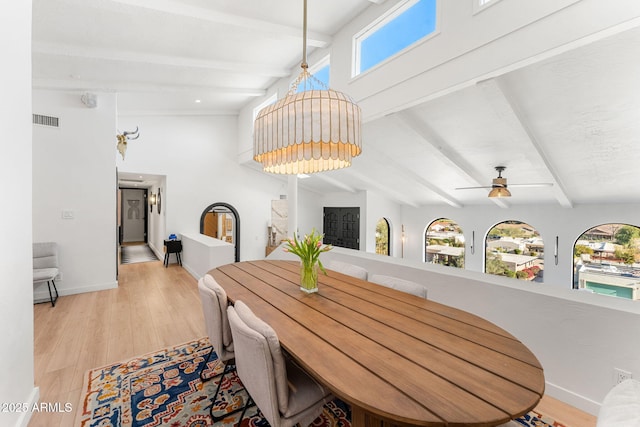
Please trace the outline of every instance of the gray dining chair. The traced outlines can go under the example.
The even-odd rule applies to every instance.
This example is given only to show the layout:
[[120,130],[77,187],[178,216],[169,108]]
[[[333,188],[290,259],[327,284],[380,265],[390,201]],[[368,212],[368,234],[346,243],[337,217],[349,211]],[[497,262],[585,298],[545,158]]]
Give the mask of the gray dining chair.
[[[33,252],[33,283],[34,285],[46,282],[48,287],[51,303],[54,308],[58,297],[58,293],[54,279],[59,274],[58,255],[58,245],[54,242],[39,242],[33,244],[32,250]],[[51,287],[55,290],[55,298],[54,298]]]
[[410,281],[390,276],[375,274],[370,277],[369,281],[378,284],[411,294],[427,299],[427,289],[423,285]]
[[[237,373],[250,396],[250,403],[254,402],[272,427],[290,427],[298,423],[302,426],[308,426],[321,414],[324,404],[334,399],[330,392],[284,354],[275,331],[269,325],[259,318],[241,301],[236,301],[234,306],[228,306],[228,315],[236,351]],[[244,411],[238,423],[239,426],[244,416]]]
[[339,261],[331,260],[326,263],[326,268],[336,271],[343,274],[358,278],[362,280],[367,280],[368,273],[367,270],[362,267]]
[[206,378],[203,375],[205,370],[214,351],[217,355],[219,360],[224,366],[223,372],[219,377],[219,381],[214,395],[212,401],[210,412],[212,419],[216,422],[233,414],[242,410],[242,407],[218,417],[213,414],[213,409],[222,384],[225,376],[235,370],[234,359],[235,355],[234,350],[234,346],[227,316],[227,310],[228,302],[227,295],[223,288],[219,285],[211,275],[207,274],[197,282],[200,295],[207,333],[212,344],[212,348],[207,357],[200,373],[200,379],[204,382],[216,377]]

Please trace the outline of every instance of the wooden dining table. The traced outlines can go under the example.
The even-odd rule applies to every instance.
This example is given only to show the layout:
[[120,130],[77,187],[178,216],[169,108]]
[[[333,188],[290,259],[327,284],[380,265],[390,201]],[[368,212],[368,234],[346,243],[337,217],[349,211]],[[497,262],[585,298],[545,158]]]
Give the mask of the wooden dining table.
[[495,426],[525,414],[535,407],[543,395],[545,384],[542,366],[532,352],[516,338],[491,322],[468,312],[329,270],[327,275],[319,273],[318,293],[308,294],[301,291],[299,285],[300,270],[299,263],[289,261],[261,260],[223,265],[209,272],[226,291],[231,303],[241,300],[274,329],[282,346],[300,366],[352,407],[352,426]]

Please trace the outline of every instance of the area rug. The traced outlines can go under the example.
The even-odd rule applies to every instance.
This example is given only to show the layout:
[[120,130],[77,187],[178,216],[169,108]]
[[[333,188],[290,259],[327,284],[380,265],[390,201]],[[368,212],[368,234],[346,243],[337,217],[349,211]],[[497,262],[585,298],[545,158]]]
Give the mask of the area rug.
[[[161,350],[125,361],[90,370],[85,374],[82,399],[79,406],[80,413],[80,426],[85,427],[150,427],[157,426],[180,427],[231,426],[238,424],[239,414],[233,414],[214,424],[209,414],[212,404],[210,396],[214,395],[222,370],[214,351],[204,371],[204,376],[211,379],[203,383],[200,379],[200,371],[212,346],[206,337],[197,340]],[[223,416],[244,405],[248,396],[236,374],[232,373],[226,375],[221,386],[221,392],[213,407],[214,416]],[[350,427],[350,407],[342,401],[336,399],[323,407],[323,412],[313,423],[313,427]],[[568,427],[543,418],[540,414],[532,412],[514,421],[517,427]],[[265,427],[269,425],[257,408],[251,407],[242,421],[241,427]]]
[[127,264],[153,261],[157,261],[158,259],[154,252],[150,248],[148,245],[144,244],[145,245],[141,245],[121,246],[121,264]]

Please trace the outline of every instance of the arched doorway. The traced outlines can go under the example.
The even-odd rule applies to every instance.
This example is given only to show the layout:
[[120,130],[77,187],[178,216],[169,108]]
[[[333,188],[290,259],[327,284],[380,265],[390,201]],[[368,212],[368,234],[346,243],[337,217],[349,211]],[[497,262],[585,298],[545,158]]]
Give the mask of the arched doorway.
[[203,211],[200,221],[200,233],[223,240],[234,245],[235,249],[235,261],[240,262],[240,218],[238,212],[232,205],[222,202],[217,202],[210,205]]

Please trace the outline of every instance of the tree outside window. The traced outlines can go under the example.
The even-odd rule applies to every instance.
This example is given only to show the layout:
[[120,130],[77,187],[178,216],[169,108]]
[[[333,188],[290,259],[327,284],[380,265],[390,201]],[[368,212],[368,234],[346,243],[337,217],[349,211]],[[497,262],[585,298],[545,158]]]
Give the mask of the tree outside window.
[[375,235],[376,241],[376,253],[383,255],[390,255],[390,247],[389,243],[390,239],[390,229],[388,220],[385,218],[381,218],[376,225],[376,231]]
[[538,231],[533,227],[521,221],[511,220],[496,225],[488,232],[485,244],[485,273],[531,281],[542,282],[544,268],[544,243]]
[[574,261],[573,284],[574,288],[605,295],[636,300],[640,300],[640,228],[634,225],[615,223],[608,223],[593,227],[581,234],[575,242],[573,250]]

